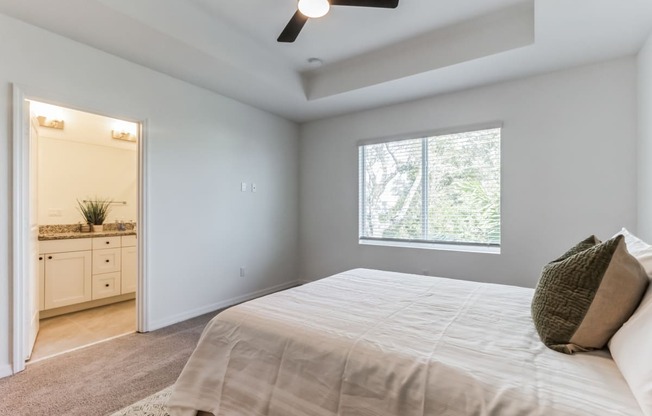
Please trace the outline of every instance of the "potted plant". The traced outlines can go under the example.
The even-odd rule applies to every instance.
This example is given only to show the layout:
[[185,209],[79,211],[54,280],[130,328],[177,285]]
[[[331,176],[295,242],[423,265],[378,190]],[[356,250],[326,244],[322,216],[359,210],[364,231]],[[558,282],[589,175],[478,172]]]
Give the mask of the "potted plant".
[[91,227],[93,232],[103,232],[103,224],[110,210],[111,200],[101,199],[96,199],[94,200],[89,200],[81,201],[77,200],[78,204],[78,209],[86,221]]

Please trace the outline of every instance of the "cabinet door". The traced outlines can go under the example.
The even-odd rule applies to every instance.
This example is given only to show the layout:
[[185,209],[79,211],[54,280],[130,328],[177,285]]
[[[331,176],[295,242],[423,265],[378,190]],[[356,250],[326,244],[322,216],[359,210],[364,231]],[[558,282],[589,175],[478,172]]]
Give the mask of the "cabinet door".
[[92,279],[93,281],[93,288],[92,299],[95,300],[104,298],[114,296],[120,295],[120,271],[115,273],[109,273],[97,275],[93,275]]
[[45,254],[45,309],[55,308],[83,302],[90,301],[92,296],[91,251],[82,251],[78,252]]
[[122,247],[122,287],[121,294],[136,292],[137,288],[137,247]]
[[39,294],[39,311],[45,310],[45,254],[39,254],[39,290],[38,288]]
[[121,248],[113,248],[115,249],[93,250],[93,274],[98,274],[120,272],[121,268]]

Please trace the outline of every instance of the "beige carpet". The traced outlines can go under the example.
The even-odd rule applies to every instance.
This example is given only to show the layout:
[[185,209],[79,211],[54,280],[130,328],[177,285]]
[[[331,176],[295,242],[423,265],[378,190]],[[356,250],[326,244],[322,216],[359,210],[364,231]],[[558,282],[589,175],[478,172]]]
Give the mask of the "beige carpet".
[[218,312],[214,312],[148,334],[132,334],[29,365],[25,371],[12,377],[0,379],[0,415],[51,416],[67,415],[100,416],[111,414],[173,384],[193,350],[205,325]]

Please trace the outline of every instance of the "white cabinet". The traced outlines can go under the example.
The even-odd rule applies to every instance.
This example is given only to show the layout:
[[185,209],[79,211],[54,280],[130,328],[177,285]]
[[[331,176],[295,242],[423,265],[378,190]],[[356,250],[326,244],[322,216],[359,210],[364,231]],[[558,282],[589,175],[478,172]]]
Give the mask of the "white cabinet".
[[137,284],[137,257],[136,236],[103,237],[40,241],[40,250],[43,254],[39,256],[39,272],[41,295],[40,310],[46,310],[135,292]]
[[91,251],[79,251],[75,252],[45,253],[45,273],[44,278],[45,282],[44,309],[51,309],[92,300],[91,273]]
[[54,240],[41,241],[39,244],[40,252],[43,253],[50,253],[67,252],[92,250],[92,244],[91,239],[84,238],[82,239],[76,239]]
[[114,249],[97,250],[93,250],[93,275],[99,274],[117,272],[121,271],[121,248],[112,248]]
[[122,282],[121,293],[123,294],[135,292],[137,289],[137,249],[136,245],[131,247],[122,247],[122,268],[121,272],[122,276]]
[[126,237],[111,237],[93,238],[93,300],[129,293],[121,290],[124,285],[123,266],[124,259],[123,256],[122,240]]
[[92,273],[91,242],[87,239],[72,239],[68,240],[60,240],[44,241],[40,243],[40,251],[42,252],[39,270],[42,275],[43,309],[51,309],[88,301],[92,299],[91,277]]
[[45,310],[45,254],[39,254],[39,311]]
[[97,275],[93,275],[93,300],[100,299],[113,296],[120,295],[121,279],[121,272],[115,272],[113,273],[109,273]]
[[135,235],[130,235],[126,236],[122,236],[121,243],[122,247],[133,247],[137,246],[137,236]]
[[116,237],[92,238],[93,254],[93,293],[92,300],[102,299],[107,297],[116,296],[121,294],[121,237]]
[[121,248],[121,236],[115,237],[104,237],[92,238],[92,250],[98,250],[114,248]]

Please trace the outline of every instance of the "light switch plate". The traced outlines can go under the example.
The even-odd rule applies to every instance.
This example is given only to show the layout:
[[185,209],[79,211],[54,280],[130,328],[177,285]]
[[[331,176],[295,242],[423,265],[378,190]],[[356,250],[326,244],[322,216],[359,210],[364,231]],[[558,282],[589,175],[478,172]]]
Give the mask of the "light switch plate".
[[241,192],[247,192],[247,184],[246,182],[242,182],[241,185]]

